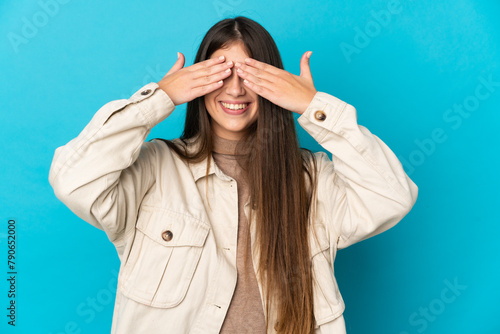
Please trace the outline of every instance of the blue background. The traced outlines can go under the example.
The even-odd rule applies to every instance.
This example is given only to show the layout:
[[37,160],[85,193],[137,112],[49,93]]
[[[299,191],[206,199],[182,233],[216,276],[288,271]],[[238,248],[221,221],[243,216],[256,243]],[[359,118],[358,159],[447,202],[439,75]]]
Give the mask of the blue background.
[[[106,333],[110,331],[119,260],[105,233],[80,220],[55,197],[47,179],[54,150],[76,136],[101,106],[112,100],[128,97],[149,81],[158,82],[175,62],[177,50],[186,54],[186,65],[191,65],[202,37],[215,22],[228,16],[245,15],[261,23],[274,36],[287,70],[299,75],[299,59],[304,52],[312,49],[311,66],[316,88],[356,106],[359,122],[379,137],[397,154],[411,178],[419,187],[419,197],[412,211],[394,229],[341,251],[334,266],[346,305],[345,317],[348,333],[387,333],[391,334],[436,333],[500,333],[499,242],[499,141],[500,72],[499,68],[500,2],[484,0],[402,1],[383,23],[377,23],[377,13],[389,10],[389,0],[298,1],[226,0],[187,2],[173,1],[67,1],[54,7],[54,0],[0,2],[0,88],[1,126],[0,183],[0,270],[0,333]],[[17,221],[17,327],[7,326],[7,219]],[[149,137],[179,137],[184,123],[185,104],[154,129]],[[297,125],[302,145],[316,151],[323,149]],[[452,108],[465,103],[469,111],[461,115]],[[450,290],[449,285],[458,285],[458,290]],[[497,83],[489,86],[483,83],[489,80]]]

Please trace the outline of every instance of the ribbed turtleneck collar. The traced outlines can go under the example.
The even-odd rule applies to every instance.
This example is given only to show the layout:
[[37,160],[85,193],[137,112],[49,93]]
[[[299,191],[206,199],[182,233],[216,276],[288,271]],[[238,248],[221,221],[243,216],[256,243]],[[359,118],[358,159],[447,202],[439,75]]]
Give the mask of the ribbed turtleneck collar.
[[[213,151],[216,153],[224,154],[229,155],[236,155],[236,147],[239,141],[237,140],[232,140],[223,138],[217,135],[213,132]],[[241,157],[242,154],[237,155]]]

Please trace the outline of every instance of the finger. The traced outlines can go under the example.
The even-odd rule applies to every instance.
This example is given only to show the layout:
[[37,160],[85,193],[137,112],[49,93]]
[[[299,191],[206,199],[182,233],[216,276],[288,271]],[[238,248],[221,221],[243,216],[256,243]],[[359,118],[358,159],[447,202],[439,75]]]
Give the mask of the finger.
[[246,79],[244,79],[243,82],[244,84],[257,94],[269,100],[270,100],[270,97],[273,92],[269,89],[265,87],[258,85]]
[[199,87],[211,84],[213,83],[224,79],[231,75],[232,70],[228,67],[226,70],[211,74],[207,75],[200,76],[191,80],[192,82],[192,87]]
[[217,63],[211,66],[201,68],[193,74],[193,79],[197,79],[201,77],[205,77],[220,72],[225,71],[230,68],[234,66],[234,63],[231,61],[227,62],[221,63]]
[[252,67],[268,72],[275,75],[278,75],[281,69],[276,68],[276,67],[266,63],[262,62],[259,61],[252,58],[245,58],[245,64]]
[[312,79],[312,75],[310,69],[310,65],[309,63],[310,57],[312,53],[311,51],[308,51],[303,54],[303,55],[300,62],[300,76],[305,78]]
[[171,73],[173,73],[179,70],[183,67],[185,63],[185,59],[183,54],[179,52],[177,52],[178,57],[177,60],[170,70],[167,73],[167,75]]
[[[250,74],[254,77],[269,81],[270,82],[274,82],[277,74],[273,74],[263,69],[255,67],[249,66],[245,64],[236,63],[235,66],[237,73],[240,74],[246,73]],[[257,83],[259,83],[255,80],[252,80]],[[239,72],[239,70],[243,71],[244,72]]]
[[246,71],[244,71],[240,68],[239,67],[236,71],[238,76],[251,82],[256,85],[261,86],[270,90],[272,89],[274,80],[272,81],[267,80],[262,77],[258,76]]
[[208,94],[217,89],[221,87],[222,87],[223,82],[224,81],[220,80],[216,82],[214,82],[209,84],[196,87],[192,89],[192,93],[194,94],[194,98]]
[[188,67],[192,71],[198,71],[201,69],[207,68],[223,62],[225,61],[225,57],[223,56],[219,56],[221,57],[212,58],[199,62]]

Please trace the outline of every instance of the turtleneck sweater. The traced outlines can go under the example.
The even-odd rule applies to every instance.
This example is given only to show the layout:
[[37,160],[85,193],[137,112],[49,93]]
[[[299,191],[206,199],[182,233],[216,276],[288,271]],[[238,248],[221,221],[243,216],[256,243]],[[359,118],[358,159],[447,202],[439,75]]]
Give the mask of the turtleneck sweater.
[[220,137],[214,134],[213,149],[212,155],[217,166],[227,175],[233,178],[237,182],[238,204],[238,221],[237,254],[236,262],[237,270],[237,281],[234,293],[223,324],[220,333],[224,334],[243,333],[265,333],[265,319],[262,302],[251,255],[251,250],[249,226],[244,210],[244,205],[249,197],[249,188],[247,180],[244,175],[243,171],[238,162],[245,155],[236,155],[236,150],[237,140],[231,140]]

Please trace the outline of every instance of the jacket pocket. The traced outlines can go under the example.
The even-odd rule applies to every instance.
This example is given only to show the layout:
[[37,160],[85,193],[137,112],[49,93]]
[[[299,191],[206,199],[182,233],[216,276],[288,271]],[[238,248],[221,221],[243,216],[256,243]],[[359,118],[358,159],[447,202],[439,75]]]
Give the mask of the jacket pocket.
[[200,259],[204,244],[210,229],[208,225],[196,219],[184,214],[158,208],[148,207],[143,206],[138,217],[134,239],[122,273],[120,288],[124,295],[136,301],[153,307],[166,308],[173,307],[179,304],[184,298],[191,282]]
[[334,257],[337,252],[332,251],[325,226],[319,223],[314,225],[318,241],[314,238],[313,233],[310,233],[311,261],[313,276],[313,289],[315,324],[316,329],[321,325],[337,318],[344,312],[345,306],[338,287],[333,268]]

